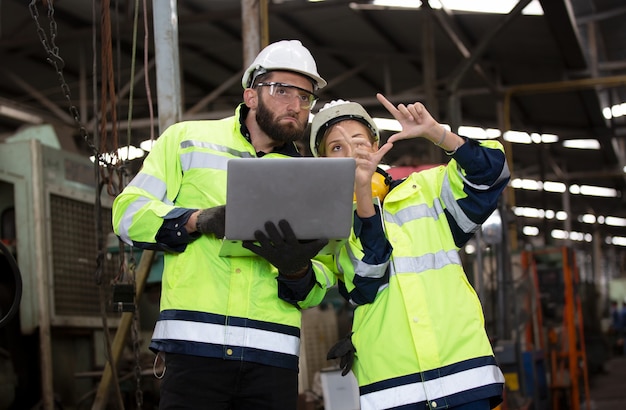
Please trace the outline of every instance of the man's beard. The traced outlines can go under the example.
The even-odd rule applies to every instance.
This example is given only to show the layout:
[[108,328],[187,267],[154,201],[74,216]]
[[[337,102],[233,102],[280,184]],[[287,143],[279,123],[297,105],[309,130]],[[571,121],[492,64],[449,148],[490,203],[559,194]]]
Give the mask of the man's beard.
[[273,115],[273,113],[265,107],[262,98],[259,98],[256,114],[256,120],[261,130],[269,136],[273,140],[283,145],[283,144],[300,140],[304,135],[305,128],[299,128],[294,124],[290,122],[284,125],[279,123]]

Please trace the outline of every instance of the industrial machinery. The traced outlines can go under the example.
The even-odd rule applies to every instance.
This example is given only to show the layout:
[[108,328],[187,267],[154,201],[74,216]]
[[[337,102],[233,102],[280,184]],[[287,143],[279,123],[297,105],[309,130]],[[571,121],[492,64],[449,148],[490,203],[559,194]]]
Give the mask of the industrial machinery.
[[527,344],[538,346],[549,356],[549,384],[552,409],[567,408],[575,410],[590,407],[588,368],[585,343],[582,307],[579,289],[580,284],[578,268],[574,251],[568,247],[556,247],[530,251],[524,251],[522,255],[522,266],[529,271],[535,287],[537,309],[527,330]]
[[[119,322],[119,314],[110,309],[111,282],[118,275],[119,263],[106,252],[107,235],[111,232],[111,198],[105,195],[97,202],[94,165],[89,159],[55,147],[54,137],[23,136],[0,145],[0,238],[13,254],[21,272],[23,289],[19,311],[12,320],[0,329],[0,352],[8,377],[0,378],[0,407],[5,408],[77,408],[93,392],[106,360],[104,329],[112,333]],[[3,272],[0,278],[0,291],[11,291]],[[96,228],[98,219],[102,227],[100,233]]]

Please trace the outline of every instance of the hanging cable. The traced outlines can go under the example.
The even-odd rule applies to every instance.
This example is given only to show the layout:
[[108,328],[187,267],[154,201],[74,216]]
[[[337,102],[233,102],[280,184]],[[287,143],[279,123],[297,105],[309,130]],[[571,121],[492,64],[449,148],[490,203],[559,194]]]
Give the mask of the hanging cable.
[[[132,285],[133,297],[134,304],[133,307],[132,338],[132,346],[134,354],[135,364],[134,368],[136,385],[135,396],[137,409],[143,408],[143,392],[141,388],[141,369],[139,353],[140,344],[139,339],[139,311],[137,307],[137,301],[135,297],[136,293],[136,265],[134,262],[134,250],[131,246],[131,256],[133,260],[132,270],[130,272],[129,278]],[[130,154],[131,140],[131,132],[134,83],[135,64],[137,41],[137,33],[139,4],[139,0],[135,0],[135,4],[133,24],[133,36],[132,47],[130,89],[128,115],[127,140],[127,149]]]
[[[96,260],[95,278],[97,284],[101,286],[104,258],[102,238],[102,224],[100,194],[104,185],[110,186],[111,177],[117,158],[117,147],[113,148],[107,158],[100,153],[106,150],[99,150],[89,137],[87,132],[80,119],[80,115],[77,108],[72,102],[70,89],[63,75],[64,62],[59,53],[59,49],[55,43],[57,32],[57,25],[54,19],[54,10],[52,0],[44,0],[44,4],[48,6],[48,18],[50,22],[49,37],[39,22],[39,13],[37,7],[37,0],[31,0],[29,8],[36,27],[39,38],[47,54],[47,60],[55,69],[65,97],[69,104],[69,110],[78,127],[80,134],[93,153],[96,184],[97,188],[95,210],[95,220],[98,249]],[[113,106],[115,102],[115,93],[111,86],[113,82],[111,70],[106,70],[107,76],[103,86],[103,101],[102,106],[106,107],[110,97]],[[101,139],[101,147],[106,147],[107,140],[106,135],[106,110],[103,119],[104,125],[100,134],[106,137]],[[114,372],[117,397],[120,408],[124,408],[116,373]],[[113,133],[116,137],[117,132],[115,111],[113,110]],[[109,336],[105,313],[103,319],[105,323],[104,330],[105,338]],[[108,16],[108,0],[106,6],[103,4],[103,16]],[[105,175],[102,167],[109,169],[109,176]],[[110,47],[103,47],[103,54],[108,49],[110,58]],[[107,359],[111,360],[111,352],[109,347]],[[103,64],[111,61],[103,58]],[[101,174],[104,178],[104,184],[100,178]],[[117,141],[114,137],[114,145],[117,145]],[[101,306],[103,297],[101,297]]]
[[[100,194],[106,185],[107,194],[115,196],[122,190],[129,176],[125,172],[125,164],[120,160],[118,150],[118,130],[117,99],[113,61],[110,7],[110,0],[102,0],[101,5],[101,80],[100,124],[93,129],[99,143],[92,142],[85,128],[81,122],[77,108],[72,103],[70,89],[64,78],[63,71],[65,64],[55,43],[57,28],[52,0],[41,0],[48,9],[48,18],[50,22],[49,35],[39,23],[39,13],[37,7],[37,0],[31,0],[29,8],[37,29],[37,33],[47,54],[47,60],[55,69],[65,97],[70,105],[69,109],[79,129],[80,134],[93,153],[97,192],[96,199],[95,220],[98,249],[95,274],[96,283],[100,288],[101,310],[109,364],[112,370],[116,368],[112,354],[107,321],[107,297],[102,286],[104,260],[103,231]],[[148,41],[147,8],[145,0],[143,4],[145,35],[144,49],[146,92],[148,96],[151,122],[151,140],[154,140],[153,109],[149,84]],[[137,380],[136,400],[138,408],[142,407],[143,399],[140,384],[141,371],[137,350],[135,371]],[[133,64],[131,85],[134,81],[134,69],[139,1],[135,0],[135,21],[133,35]],[[94,25],[93,39],[94,61],[93,67],[94,79],[98,78],[96,64],[95,50],[98,48],[96,44],[96,8],[94,0],[92,8]],[[123,403],[116,372],[112,371],[119,405],[123,407]],[[96,80],[94,80],[94,118],[98,118],[97,103],[97,94]],[[130,149],[130,122],[132,118],[132,88],[129,106],[129,123],[128,146]],[[135,348],[138,348],[139,328],[135,326],[133,334]],[[124,260],[120,268],[122,272],[129,268]],[[120,250],[121,257],[126,253],[121,245]],[[111,124],[111,133],[107,132],[109,120]],[[134,324],[138,327],[138,317],[134,317]],[[137,310],[136,301],[132,300],[135,312]],[[135,270],[133,265],[130,269]],[[118,42],[118,53],[120,47]],[[134,265],[134,260],[130,263]]]
[[[100,144],[100,148],[101,152],[109,152],[112,158],[112,162],[119,164],[118,143],[117,98],[115,87],[115,75],[113,67],[113,58],[110,7],[110,0],[103,0],[101,4],[101,64],[102,74],[100,116],[100,133],[101,137]],[[108,169],[108,175],[102,177],[107,181],[107,193],[111,196],[115,196],[118,190],[113,187],[113,179],[114,170],[112,167]],[[111,119],[111,141],[109,142],[107,130],[107,113],[110,113]]]
[[150,140],[152,144],[155,138],[154,127],[154,114],[153,110],[151,90],[149,80],[149,60],[148,56],[149,44],[149,33],[148,22],[147,7],[146,0],[143,0],[143,11],[144,33],[144,79],[148,103],[150,123]]

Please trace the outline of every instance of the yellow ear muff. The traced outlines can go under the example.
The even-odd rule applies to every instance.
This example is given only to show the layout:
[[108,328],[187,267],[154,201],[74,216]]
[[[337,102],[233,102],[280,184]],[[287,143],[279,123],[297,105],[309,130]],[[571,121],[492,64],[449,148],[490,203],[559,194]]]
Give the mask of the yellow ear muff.
[[386,177],[379,173],[375,172],[372,177],[372,193],[373,197],[378,197],[378,198],[382,204],[385,197],[389,191],[389,183]]
[[[372,185],[372,198],[376,197],[380,200],[381,204],[389,191],[390,178],[386,176],[379,172],[375,172],[372,176],[371,187]],[[356,201],[356,197],[357,196],[353,195],[353,200]]]

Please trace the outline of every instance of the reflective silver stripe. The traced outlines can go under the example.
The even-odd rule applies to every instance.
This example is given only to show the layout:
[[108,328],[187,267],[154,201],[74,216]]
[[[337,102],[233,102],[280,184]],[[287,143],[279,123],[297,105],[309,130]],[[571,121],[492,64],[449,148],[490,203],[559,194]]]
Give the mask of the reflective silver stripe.
[[195,168],[204,168],[222,170],[226,170],[227,164],[229,157],[208,153],[204,152],[192,151],[180,155],[180,161],[183,172],[185,172]]
[[356,256],[353,252],[351,246],[347,246],[347,251],[350,259],[354,268],[355,274],[361,277],[374,278],[380,278],[384,275],[388,265],[389,265],[389,260],[381,264],[374,265],[365,263]]
[[471,369],[425,382],[412,383],[366,394],[360,397],[361,410],[377,410],[385,408],[393,408],[410,404],[428,401],[432,408],[437,407],[436,401],[441,398],[484,386],[504,382],[504,377],[497,366],[490,365]]
[[510,178],[510,170],[508,166],[508,163],[505,158],[503,169],[496,182],[494,185],[502,181],[502,180]]
[[221,345],[253,348],[298,356],[300,347],[300,339],[297,337],[259,329],[232,326],[179,320],[161,320],[156,323],[152,339],[165,340],[180,340]]
[[453,194],[448,175],[446,173],[442,186],[441,197],[448,210],[460,228],[466,233],[474,232],[479,226],[468,218],[459,205]]
[[435,253],[431,253],[423,255],[419,257],[393,257],[391,265],[391,275],[409,273],[419,273],[433,269],[440,269],[448,265],[453,264],[461,265],[461,260],[457,250],[452,250],[446,251],[442,250]]
[[139,209],[140,209],[150,201],[147,197],[140,197],[134,201],[128,206],[123,215],[120,221],[118,229],[119,231],[119,236],[126,244],[132,245],[133,242],[128,233],[133,220],[133,217]]
[[443,214],[443,207],[436,197],[433,204],[433,207],[429,207],[427,204],[423,204],[406,207],[394,214],[385,211],[385,220],[401,226],[405,223],[421,218],[428,217],[438,220],[440,214]]
[[320,262],[313,260],[312,259],[312,264],[318,267],[318,270],[322,272],[324,276],[326,282],[325,287],[325,289],[332,287],[333,283],[330,279],[326,269],[324,265]]
[[173,205],[173,202],[166,198],[167,192],[167,188],[166,183],[158,178],[148,174],[142,173],[138,173],[131,181],[128,186],[133,186],[141,189],[145,191],[159,200],[169,205]]
[[489,189],[492,185],[480,184],[475,184],[473,183],[464,176],[462,171],[459,165],[457,164],[456,168],[454,168],[454,170],[463,181],[465,185],[467,185],[471,187],[475,190],[481,191],[485,191]]
[[[443,183],[441,197],[448,210],[462,230],[466,233],[471,233],[476,231],[480,225],[475,223],[469,219],[463,211],[454,197],[450,183],[448,174],[446,174]],[[464,184],[478,191],[485,191],[491,188],[493,186],[484,184],[478,185],[473,183],[465,178],[458,165],[454,170],[459,176],[463,180]],[[509,177],[510,173],[505,160],[505,165],[497,179],[494,183],[494,185]]]
[[215,151],[227,153],[233,156],[243,158],[251,158],[255,156],[246,151],[235,150],[230,147],[226,146],[203,141],[191,140],[185,140],[180,143],[181,148],[185,149],[186,148],[193,147],[208,148]]

